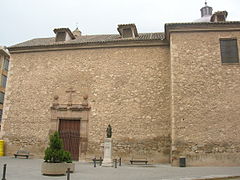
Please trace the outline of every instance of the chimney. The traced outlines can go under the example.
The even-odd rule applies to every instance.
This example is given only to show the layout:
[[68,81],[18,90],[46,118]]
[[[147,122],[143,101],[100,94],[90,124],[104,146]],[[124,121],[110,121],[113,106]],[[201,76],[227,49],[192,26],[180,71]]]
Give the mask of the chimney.
[[214,22],[225,22],[228,14],[227,11],[219,11],[215,12],[211,17],[211,20],[209,21]]
[[58,42],[62,41],[66,41],[70,40],[75,39],[75,37],[69,28],[58,28],[54,29],[54,32],[56,35],[55,41]]
[[82,32],[77,28],[73,31],[73,35],[76,37],[81,36]]
[[138,37],[138,34],[137,29],[135,25],[136,24],[120,24],[117,29],[120,34],[122,38],[133,38]]

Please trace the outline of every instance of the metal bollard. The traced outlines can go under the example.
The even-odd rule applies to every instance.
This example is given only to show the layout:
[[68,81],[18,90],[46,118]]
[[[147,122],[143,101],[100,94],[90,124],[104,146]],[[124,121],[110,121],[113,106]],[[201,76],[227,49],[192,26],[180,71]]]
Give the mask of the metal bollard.
[[100,157],[100,161],[99,165],[102,166],[102,161],[103,161],[102,157]]
[[68,168],[67,171],[67,180],[70,180],[70,168]]
[[117,168],[117,159],[114,159],[115,168]]
[[5,178],[6,174],[6,168],[7,164],[4,164],[3,171],[3,175],[2,180],[6,180],[6,176]]
[[119,166],[121,166],[121,156],[119,159]]
[[96,167],[96,158],[93,159],[94,163],[94,167]]

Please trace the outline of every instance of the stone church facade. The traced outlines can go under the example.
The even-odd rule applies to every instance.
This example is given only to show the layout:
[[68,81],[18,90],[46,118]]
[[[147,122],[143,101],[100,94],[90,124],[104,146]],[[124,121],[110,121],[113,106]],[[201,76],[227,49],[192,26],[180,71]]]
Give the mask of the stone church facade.
[[225,21],[226,12],[218,12],[211,16],[211,22],[176,23],[165,24],[165,33],[138,33],[136,26],[132,24],[123,24],[118,26],[119,34],[111,35],[82,35],[78,29],[72,32],[67,28],[54,29],[56,36],[52,38],[35,39],[18,44],[8,48],[11,54],[4,108],[1,135],[6,143],[6,153],[10,155],[20,148],[30,150],[35,157],[42,157],[48,142],[48,135],[55,131],[59,131],[63,135],[70,132],[72,139],[64,142],[66,147],[73,148],[72,152],[76,160],[89,160],[93,158],[102,156],[103,150],[102,146],[108,124],[112,125],[113,135],[113,157],[121,157],[125,162],[134,157],[146,158],[151,162],[178,164],[179,156],[186,156],[187,166],[218,165],[240,165],[240,128],[239,124],[240,112],[240,70],[239,61],[240,33],[240,22]]

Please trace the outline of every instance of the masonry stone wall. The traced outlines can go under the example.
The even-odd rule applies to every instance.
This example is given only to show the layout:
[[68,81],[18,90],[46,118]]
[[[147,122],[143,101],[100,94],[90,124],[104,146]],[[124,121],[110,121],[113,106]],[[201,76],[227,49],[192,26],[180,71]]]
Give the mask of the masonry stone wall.
[[240,116],[240,64],[222,64],[221,62],[219,38],[238,38],[238,47],[240,47],[240,32],[234,32],[198,32],[172,33],[170,42],[171,60],[171,80],[172,102],[172,137],[173,147],[172,158],[173,164],[177,165],[179,156],[187,156],[187,165],[240,165],[240,128],[239,124]]
[[11,59],[11,69],[9,75],[5,105],[4,118],[3,136],[6,141],[6,150],[7,154],[11,154],[20,148],[28,149],[36,156],[43,156],[44,150],[48,143],[49,127],[51,116],[50,108],[55,95],[59,95],[59,103],[67,104],[68,96],[65,91],[71,87],[77,92],[73,94],[73,104],[81,103],[83,95],[87,94],[91,109],[89,114],[88,131],[88,147],[86,156],[81,158],[89,159],[102,154],[102,145],[108,123],[112,125],[113,131],[113,156],[120,156],[127,160],[134,155],[146,156],[151,160],[158,162],[169,162],[170,148],[171,139],[170,120],[170,67],[169,46],[158,46],[152,47],[107,48],[87,49],[57,51],[35,52],[12,54]]

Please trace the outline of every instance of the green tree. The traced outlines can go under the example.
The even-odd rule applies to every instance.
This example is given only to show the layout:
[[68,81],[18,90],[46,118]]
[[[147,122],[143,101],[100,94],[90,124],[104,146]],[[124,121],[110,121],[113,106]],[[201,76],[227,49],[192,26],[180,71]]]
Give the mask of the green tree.
[[71,162],[71,154],[63,149],[63,142],[58,132],[53,133],[55,134],[50,135],[50,140],[49,147],[47,147],[45,151],[45,155],[44,158],[45,162],[54,163],[67,162]]

